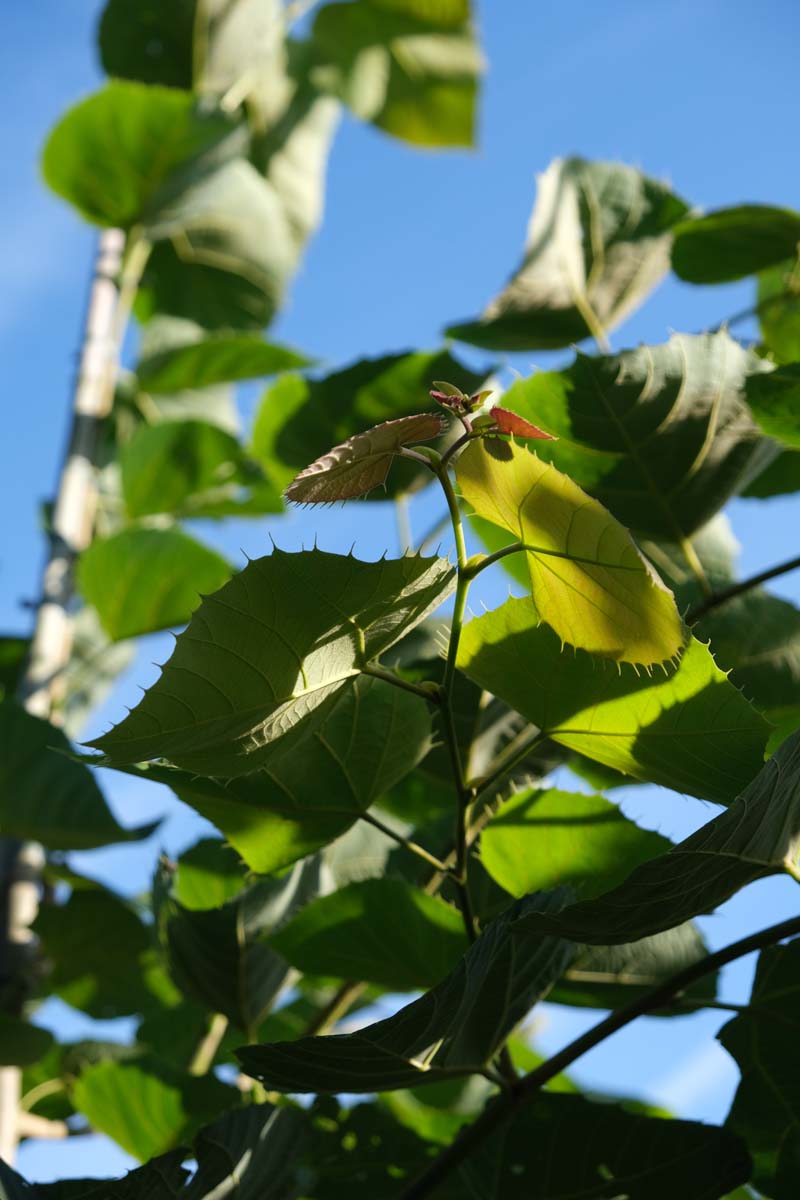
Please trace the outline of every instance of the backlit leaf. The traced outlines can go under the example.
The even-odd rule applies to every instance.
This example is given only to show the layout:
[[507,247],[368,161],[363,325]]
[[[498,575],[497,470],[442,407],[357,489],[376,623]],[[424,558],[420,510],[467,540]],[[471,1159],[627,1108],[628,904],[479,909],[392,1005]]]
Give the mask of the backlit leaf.
[[572,365],[560,371],[538,373],[511,386],[503,401],[525,418],[542,424],[559,439],[535,444],[539,458],[553,463],[604,505],[627,527],[646,537],[679,542],[702,526],[751,478],[775,457],[776,447],[764,439],[751,414],[746,397],[747,381],[771,367],[722,332],[708,335],[673,335],[668,343],[595,358],[579,354]]
[[535,929],[595,945],[610,945],[632,941],[669,929],[701,913],[712,911],[745,885],[763,877],[785,871],[800,880],[800,732],[784,742],[731,807],[667,853],[636,867],[622,884],[598,898],[571,905],[555,916],[534,914],[526,917],[520,925],[526,931]]
[[137,372],[141,386],[151,393],[169,393],[187,389],[200,389],[219,383],[253,379],[308,365],[310,361],[299,353],[283,346],[266,342],[252,335],[220,332],[199,341],[193,342],[140,359]]
[[402,447],[430,440],[441,435],[444,429],[444,421],[437,414],[427,413],[385,422],[334,447],[299,473],[288,487],[285,494],[288,500],[299,504],[330,503],[364,495],[384,483],[392,463]]
[[374,658],[400,638],[443,601],[452,587],[454,571],[444,559],[413,557],[369,563],[316,550],[290,554],[276,549],[270,556],[254,560],[216,594],[205,598],[156,682],[133,711],[109,733],[92,743],[117,764],[163,757],[188,770],[225,777],[246,774],[267,763],[276,741],[307,719],[325,717],[324,706]]
[[197,607],[202,593],[215,591],[230,577],[232,568],[219,554],[175,528],[129,528],[105,538],[97,538],[80,557],[77,574],[78,586],[85,599],[96,609],[103,627],[112,639],[119,640],[185,623]]
[[659,282],[668,269],[672,228],[688,213],[687,205],[664,185],[623,164],[586,161],[577,157],[555,160],[539,178],[536,202],[529,222],[524,260],[505,288],[478,320],[449,326],[448,335],[490,349],[518,350],[562,348],[594,334],[594,324],[608,331],[624,319]]
[[425,1085],[479,1070],[514,1027],[563,972],[575,953],[570,945],[554,938],[511,939],[508,925],[526,911],[556,908],[564,901],[562,892],[549,896],[540,895],[520,901],[488,925],[451,974],[423,996],[390,1017],[353,1033],[301,1039],[295,1041],[247,1047],[237,1052],[245,1072],[263,1080],[267,1088],[287,1092],[370,1092]]
[[759,274],[757,288],[759,319],[763,341],[772,358],[781,364],[800,361],[800,276],[797,257],[793,257],[788,261]]
[[548,737],[603,764],[636,777],[723,804],[730,803],[760,769],[769,726],[716,666],[707,647],[692,639],[677,665],[640,675],[631,668],[562,648],[558,636],[538,619],[529,599],[511,599],[498,609],[468,623],[461,636],[458,665],[471,679],[515,708]]
[[465,500],[479,515],[514,534],[525,546],[530,572],[533,601],[541,617],[570,645],[625,662],[648,665],[670,659],[680,652],[686,636],[672,597],[637,550],[626,530],[598,503],[592,500],[570,479],[520,445],[481,439],[472,442],[457,460],[456,477]]

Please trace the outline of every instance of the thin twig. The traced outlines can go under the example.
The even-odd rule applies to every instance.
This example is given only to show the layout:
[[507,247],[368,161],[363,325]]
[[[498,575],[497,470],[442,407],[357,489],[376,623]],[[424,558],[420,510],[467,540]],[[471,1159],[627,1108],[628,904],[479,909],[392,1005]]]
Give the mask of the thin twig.
[[220,1013],[214,1013],[211,1018],[208,1029],[195,1050],[188,1068],[188,1074],[195,1076],[205,1075],[210,1071],[220,1045],[228,1027],[228,1018]]
[[709,612],[736,597],[743,594],[772,579],[800,568],[800,555],[783,563],[756,574],[727,588],[715,593],[711,593],[708,597],[691,608],[687,614],[686,620],[688,624],[694,623]]
[[436,703],[437,693],[434,687],[414,683],[403,678],[395,673],[375,664],[367,664],[360,668],[362,673],[385,682],[419,697],[430,703]]
[[607,1017],[494,1099],[475,1122],[463,1129],[456,1139],[400,1196],[398,1200],[423,1200],[454,1170],[474,1152],[496,1128],[512,1118],[518,1110],[537,1095],[544,1085],[595,1046],[642,1015],[661,1009],[687,987],[738,958],[800,933],[800,917],[795,917],[748,936],[694,963]]
[[368,811],[361,814],[361,819],[378,829],[386,836],[411,853],[425,861],[428,865],[432,866],[438,871],[448,871],[447,866],[434,855],[417,843],[410,840],[393,830],[370,812]]

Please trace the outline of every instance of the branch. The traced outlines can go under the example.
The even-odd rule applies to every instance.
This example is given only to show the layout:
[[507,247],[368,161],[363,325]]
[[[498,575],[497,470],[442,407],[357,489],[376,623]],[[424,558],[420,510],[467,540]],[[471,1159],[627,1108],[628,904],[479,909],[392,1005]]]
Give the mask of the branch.
[[516,1083],[490,1103],[479,1118],[460,1133],[456,1139],[400,1196],[398,1200],[420,1200],[427,1196],[499,1126],[508,1120],[540,1091],[542,1087],[589,1050],[640,1016],[661,1009],[688,986],[744,955],[771,945],[783,939],[800,933],[800,916],[784,921],[742,939],[694,963],[607,1017]]
[[726,603],[730,600],[753,589],[763,583],[771,579],[800,568],[800,555],[783,563],[768,569],[718,592],[710,594],[707,598],[691,608],[687,614],[686,619],[687,624],[692,624],[712,610]]

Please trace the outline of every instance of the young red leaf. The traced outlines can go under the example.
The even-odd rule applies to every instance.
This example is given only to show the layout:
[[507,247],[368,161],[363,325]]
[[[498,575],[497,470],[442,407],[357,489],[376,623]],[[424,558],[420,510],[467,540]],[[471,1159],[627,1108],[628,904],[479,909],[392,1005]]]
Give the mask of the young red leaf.
[[413,415],[382,423],[336,446],[316,460],[296,476],[285,492],[286,499],[295,503],[331,503],[361,496],[384,483],[394,456],[406,445],[430,440],[440,435],[444,428],[444,420],[439,414],[426,413]]
[[523,438],[531,438],[555,440],[554,435],[547,433],[512,411],[496,406],[490,410],[490,414],[494,421],[500,433],[511,434]]

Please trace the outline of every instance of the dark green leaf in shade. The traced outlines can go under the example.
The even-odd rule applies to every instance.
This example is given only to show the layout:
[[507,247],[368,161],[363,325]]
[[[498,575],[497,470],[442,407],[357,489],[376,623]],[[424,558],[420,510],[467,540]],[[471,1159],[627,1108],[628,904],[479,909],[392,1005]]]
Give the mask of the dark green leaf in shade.
[[230,1196],[240,1200],[285,1200],[296,1195],[298,1168],[312,1138],[307,1119],[300,1110],[287,1107],[279,1108],[266,1103],[225,1113],[212,1124],[199,1131],[193,1146],[199,1168],[185,1191],[185,1200],[220,1200]]
[[[365,359],[316,381],[290,374],[276,381],[264,394],[253,427],[251,450],[277,488],[282,491],[311,459],[318,458],[335,446],[379,423],[415,414],[426,404],[431,379],[442,376],[471,393],[479,387],[486,374],[472,372],[446,352],[395,354],[376,359]],[[410,463],[397,463],[389,482],[388,495],[430,481],[430,471]]]
[[129,769],[142,777],[167,784],[184,801],[217,826],[251,869],[265,875],[282,868],[331,842],[347,831],[372,805],[411,771],[430,746],[431,721],[427,707],[412,695],[379,680],[364,676],[338,694],[321,723],[308,731],[299,725],[297,733],[280,741],[266,768],[232,779],[209,779],[158,764]]
[[304,1038],[297,1041],[246,1047],[237,1052],[245,1072],[263,1080],[268,1089],[286,1092],[373,1092],[428,1084],[479,1070],[539,998],[544,995],[572,960],[574,949],[567,943],[553,938],[511,938],[509,925],[527,912],[556,909],[565,901],[564,892],[529,897],[520,901],[488,925],[451,974],[430,991],[389,1018],[351,1034]]
[[[601,1009],[612,1009],[627,1004],[675,973],[704,958],[708,951],[702,936],[693,922],[686,923],[631,943],[612,946],[584,946],[575,961],[550,992],[548,999],[552,1002]],[[717,984],[716,975],[709,974],[682,992],[681,1000],[701,1004],[716,997]],[[660,1016],[685,1015],[688,1010],[684,1003],[676,1003],[651,1015]]]
[[604,505],[626,526],[644,537],[678,542],[698,530],[737,492],[776,456],[776,446],[763,438],[746,402],[748,380],[771,369],[770,365],[734,342],[726,332],[703,335],[673,335],[666,344],[597,357],[578,354],[573,364],[561,371],[541,372],[514,384],[504,396],[504,403],[559,436],[557,441],[536,442],[537,457],[553,463]]
[[188,389],[201,389],[219,383],[255,379],[291,369],[309,365],[309,359],[295,351],[251,335],[222,331],[203,339],[141,358],[136,369],[140,384],[147,391],[153,393],[170,393]]
[[26,637],[13,635],[0,635],[0,696],[5,693],[10,694],[14,693],[22,676],[30,646],[30,639]]
[[751,1163],[743,1143],[730,1131],[697,1122],[659,1119],[631,1112],[618,1105],[590,1102],[579,1096],[542,1093],[520,1110],[498,1136],[486,1141],[458,1168],[471,1197],[480,1200],[627,1200],[715,1200],[750,1177]]
[[117,764],[163,757],[189,770],[228,778],[248,773],[266,764],[278,740],[304,721],[325,717],[325,705],[372,660],[437,608],[452,588],[454,572],[447,560],[414,556],[369,563],[316,550],[291,554],[275,549],[272,555],[252,561],[215,595],[206,597],[176,646],[160,677],[129,716],[106,735],[92,743]]
[[444,433],[445,423],[438,414],[423,413],[385,422],[334,447],[301,471],[292,481],[285,493],[287,500],[300,504],[331,503],[361,496],[384,484],[390,469],[403,447],[431,440]]
[[710,648],[719,666],[730,671],[730,679],[754,705],[771,719],[773,710],[795,705],[800,697],[800,611],[790,602],[769,594],[759,588],[732,599],[713,610],[693,628],[697,638],[710,641]]
[[755,1185],[775,1200],[791,1200],[797,1193],[800,1176],[797,1148],[800,1141],[800,941],[796,940],[786,945],[767,948],[760,953],[749,1006],[722,1028],[718,1036],[721,1043],[737,1062],[742,1076],[726,1123],[745,1139],[756,1163]]
[[246,885],[245,868],[235,850],[221,839],[203,838],[182,853],[177,862],[177,870],[173,882],[173,891],[176,900],[186,909],[199,910],[219,907],[239,894]]
[[23,1067],[36,1062],[47,1054],[54,1044],[53,1034],[46,1029],[3,1012],[0,1016],[0,1066],[16,1066]]
[[787,209],[751,204],[719,210],[683,221],[675,228],[672,252],[672,267],[676,274],[685,281],[698,284],[714,284],[738,279],[777,265],[795,255],[800,238],[800,213]]
[[252,1036],[288,974],[288,963],[264,943],[265,936],[279,928],[318,893],[320,885],[319,863],[310,858],[304,864],[297,864],[284,878],[258,881],[219,907],[199,910],[186,908],[168,895],[158,897],[156,916],[162,940],[166,948],[170,973],[184,994],[206,1006],[210,1011],[222,1013],[248,1036]]
[[192,93],[115,79],[68,111],[51,133],[43,152],[42,167],[46,182],[58,194],[73,204],[86,219],[101,225],[126,228],[146,222],[148,215],[156,212],[171,176],[201,155],[230,132],[230,122],[217,116],[199,113]]
[[148,1011],[160,1002],[152,988],[154,981],[150,973],[152,948],[151,932],[128,903],[112,893],[98,887],[74,892],[65,904],[41,906],[33,928],[42,941],[45,960],[49,968],[48,984],[52,991],[69,1004],[97,1019],[107,1019]]
[[312,29],[312,83],[342,100],[360,118],[372,122],[392,136],[423,146],[471,146],[473,142],[478,81],[483,62],[469,22],[469,5],[459,5],[460,12],[454,20],[455,6],[422,5],[416,0],[396,0],[391,4],[360,0],[356,4],[328,3],[319,10]]
[[223,1084],[212,1075],[194,1076],[178,1072],[158,1062],[144,1059],[128,1062],[105,1062],[83,1070],[71,1089],[76,1108],[86,1117],[93,1128],[108,1135],[130,1154],[142,1162],[185,1143],[195,1130],[237,1101],[236,1090]]
[[480,847],[481,861],[492,877],[508,892],[517,897],[569,883],[580,896],[593,896],[621,883],[633,867],[669,849],[672,843],[660,835],[640,828],[626,818],[618,806],[600,796],[529,788],[514,794],[502,804],[481,834]]
[[529,568],[532,599],[542,619],[552,627],[564,643],[620,661],[648,666],[675,658],[683,648],[687,635],[671,594],[638,551],[629,534],[600,503],[589,498],[568,476],[541,461],[535,453],[515,443],[476,439],[461,454],[456,465],[456,479],[464,498],[477,514],[513,534],[523,547]]
[[566,347],[602,330],[608,331],[624,319],[659,282],[668,269],[672,228],[688,213],[687,205],[664,185],[623,164],[589,161],[577,157],[555,160],[538,179],[538,191],[528,229],[524,260],[504,289],[477,320],[449,326],[448,335],[489,349],[524,350]]
[[116,1179],[71,1179],[48,1183],[28,1184],[6,1164],[0,1161],[0,1186],[3,1190],[4,1200],[173,1200],[182,1193],[183,1186],[189,1175],[182,1165],[186,1152],[181,1149],[162,1155]]
[[759,275],[757,288],[758,312],[763,342],[772,359],[780,363],[800,362],[800,271],[797,257],[765,271]]
[[47,721],[29,714],[11,699],[0,701],[0,830],[4,836],[38,840],[50,849],[61,850],[87,849],[119,842],[140,840],[149,836],[156,829],[157,823],[126,830],[117,823],[88,767],[71,759],[71,746],[63,732]]
[[98,33],[99,47],[102,65],[107,75],[175,88],[191,89],[193,34],[197,0],[171,0],[170,4],[159,0],[107,0],[101,18]]
[[306,973],[372,982],[399,992],[433,987],[453,968],[467,947],[461,915],[446,903],[399,879],[383,878],[354,883],[311,903],[270,939],[270,943],[293,966]]
[[623,883],[599,897],[570,905],[559,914],[531,914],[518,923],[526,933],[534,929],[594,945],[606,946],[629,942],[670,929],[697,915],[712,911],[752,881],[784,871],[800,880],[800,732],[786,740],[729,809],[669,851],[635,868]]
[[800,449],[800,362],[777,366],[773,371],[756,374],[748,378],[746,385],[747,399],[754,416],[764,433],[790,449]]
[[130,527],[108,537],[95,539],[78,561],[77,582],[82,595],[96,609],[103,627],[112,639],[118,640],[184,624],[199,605],[201,595],[220,589],[233,572],[230,564],[216,552],[176,528]]
[[260,512],[279,512],[283,506],[279,493],[263,479],[261,471],[247,456],[236,438],[216,425],[202,421],[189,420],[140,425],[119,452],[123,495],[128,514],[132,519],[160,512],[189,517],[210,517],[225,509],[245,515],[257,503]]
[[461,636],[458,665],[477,684],[506,701],[553,740],[596,761],[639,778],[723,804],[730,803],[759,771],[770,727],[716,665],[707,647],[692,639],[677,664],[649,675],[636,673],[632,667],[594,658],[582,651],[564,650],[556,633],[540,623],[529,599],[511,599],[499,608],[468,623]]
[[784,450],[743,488],[740,494],[742,498],[767,499],[773,496],[792,494],[800,490],[800,451]]

